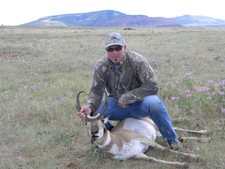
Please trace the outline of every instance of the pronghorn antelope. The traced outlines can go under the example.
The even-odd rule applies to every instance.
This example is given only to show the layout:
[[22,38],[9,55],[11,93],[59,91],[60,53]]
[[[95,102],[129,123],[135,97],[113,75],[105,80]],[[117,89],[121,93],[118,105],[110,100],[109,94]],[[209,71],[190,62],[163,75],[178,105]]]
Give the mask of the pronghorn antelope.
[[[127,118],[123,120],[118,122],[116,126],[110,131],[107,130],[103,122],[106,119],[103,119],[103,114],[107,106],[107,94],[105,94],[105,104],[101,113],[97,114],[96,116],[92,116],[88,115],[85,119],[89,134],[91,137],[91,142],[95,144],[100,148],[104,150],[111,158],[119,160],[126,160],[130,158],[143,159],[165,164],[172,165],[179,167],[188,168],[188,164],[186,163],[167,161],[156,159],[157,158],[147,156],[144,152],[148,149],[149,146],[156,148],[162,151],[169,151],[173,153],[180,154],[187,157],[194,158],[198,158],[198,156],[193,154],[189,154],[172,150],[172,149],[167,148],[160,145],[155,142],[156,137],[160,135],[158,128],[150,118],[137,119],[135,118]],[[83,91],[78,94],[76,100],[77,108],[79,112],[81,108],[80,105],[79,96]]]

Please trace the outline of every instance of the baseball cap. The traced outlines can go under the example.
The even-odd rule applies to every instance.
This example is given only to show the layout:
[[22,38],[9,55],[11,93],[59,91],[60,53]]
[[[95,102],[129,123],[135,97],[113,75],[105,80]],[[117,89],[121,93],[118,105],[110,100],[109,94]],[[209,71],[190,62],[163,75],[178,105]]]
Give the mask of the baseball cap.
[[125,46],[125,42],[123,38],[120,33],[114,32],[112,33],[111,33],[107,36],[105,44],[105,48],[106,50],[109,46],[116,45]]

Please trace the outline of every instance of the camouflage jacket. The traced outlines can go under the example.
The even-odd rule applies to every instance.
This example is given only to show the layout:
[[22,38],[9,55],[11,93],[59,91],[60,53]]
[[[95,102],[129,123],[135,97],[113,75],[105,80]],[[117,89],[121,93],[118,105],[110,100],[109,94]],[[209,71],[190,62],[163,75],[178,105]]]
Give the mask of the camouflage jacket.
[[94,113],[99,106],[103,97],[104,91],[106,89],[110,96],[118,99],[120,98],[126,104],[130,104],[136,102],[134,101],[142,100],[145,96],[158,94],[159,87],[156,79],[156,75],[146,59],[141,55],[135,52],[131,51],[126,51],[126,54],[124,58],[120,63],[120,64],[116,66],[109,60],[108,56],[104,56],[96,65],[93,71],[93,81],[89,95],[87,104],[90,106]]

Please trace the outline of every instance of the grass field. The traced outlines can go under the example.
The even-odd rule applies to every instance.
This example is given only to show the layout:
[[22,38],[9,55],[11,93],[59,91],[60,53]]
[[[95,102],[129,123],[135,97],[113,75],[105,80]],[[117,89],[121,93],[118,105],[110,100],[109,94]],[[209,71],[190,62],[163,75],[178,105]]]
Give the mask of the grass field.
[[[146,161],[137,160],[119,161],[109,159],[106,155],[90,143],[86,129],[80,120],[75,114],[75,96],[79,90],[88,91],[92,80],[92,70],[97,60],[105,54],[103,46],[106,35],[110,32],[117,31],[123,35],[127,43],[129,49],[140,53],[145,56],[156,72],[161,87],[159,95],[163,100],[169,112],[175,126],[190,129],[200,130],[205,129],[213,132],[207,136],[211,141],[201,142],[192,140],[184,142],[184,151],[198,154],[204,159],[197,161],[168,153],[164,153],[151,149],[147,154],[164,160],[185,161],[190,164],[190,168],[207,169],[218,168],[225,168],[225,140],[224,136],[225,122],[225,29],[181,28],[141,28],[126,30],[122,28],[108,29],[74,28],[60,28],[0,27],[0,169],[110,169],[119,168],[124,169],[171,168],[171,167]],[[181,136],[190,136],[189,134],[177,132]],[[85,98],[81,101],[85,103]]]

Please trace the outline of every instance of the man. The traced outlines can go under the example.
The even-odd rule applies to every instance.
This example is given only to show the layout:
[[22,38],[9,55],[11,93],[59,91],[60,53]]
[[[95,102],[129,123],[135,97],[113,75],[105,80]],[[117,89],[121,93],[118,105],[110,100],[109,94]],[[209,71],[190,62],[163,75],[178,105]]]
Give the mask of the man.
[[[102,100],[105,88],[109,94],[107,110],[104,113],[104,117],[109,117],[110,120],[121,120],[128,117],[142,118],[149,116],[155,123],[159,129],[162,137],[166,139],[171,148],[176,149],[182,148],[182,146],[178,140],[178,136],[174,130],[168,113],[163,103],[157,95],[159,88],[155,74],[152,68],[143,56],[135,52],[126,50],[126,45],[122,36],[118,33],[110,33],[107,38],[105,44],[105,48],[107,55],[100,59],[94,68],[93,77],[93,82],[91,87],[87,104],[82,106],[81,110],[77,113],[80,118],[84,119],[88,115],[96,114],[100,112],[104,103]],[[109,122],[106,126],[109,130],[113,127]]]

